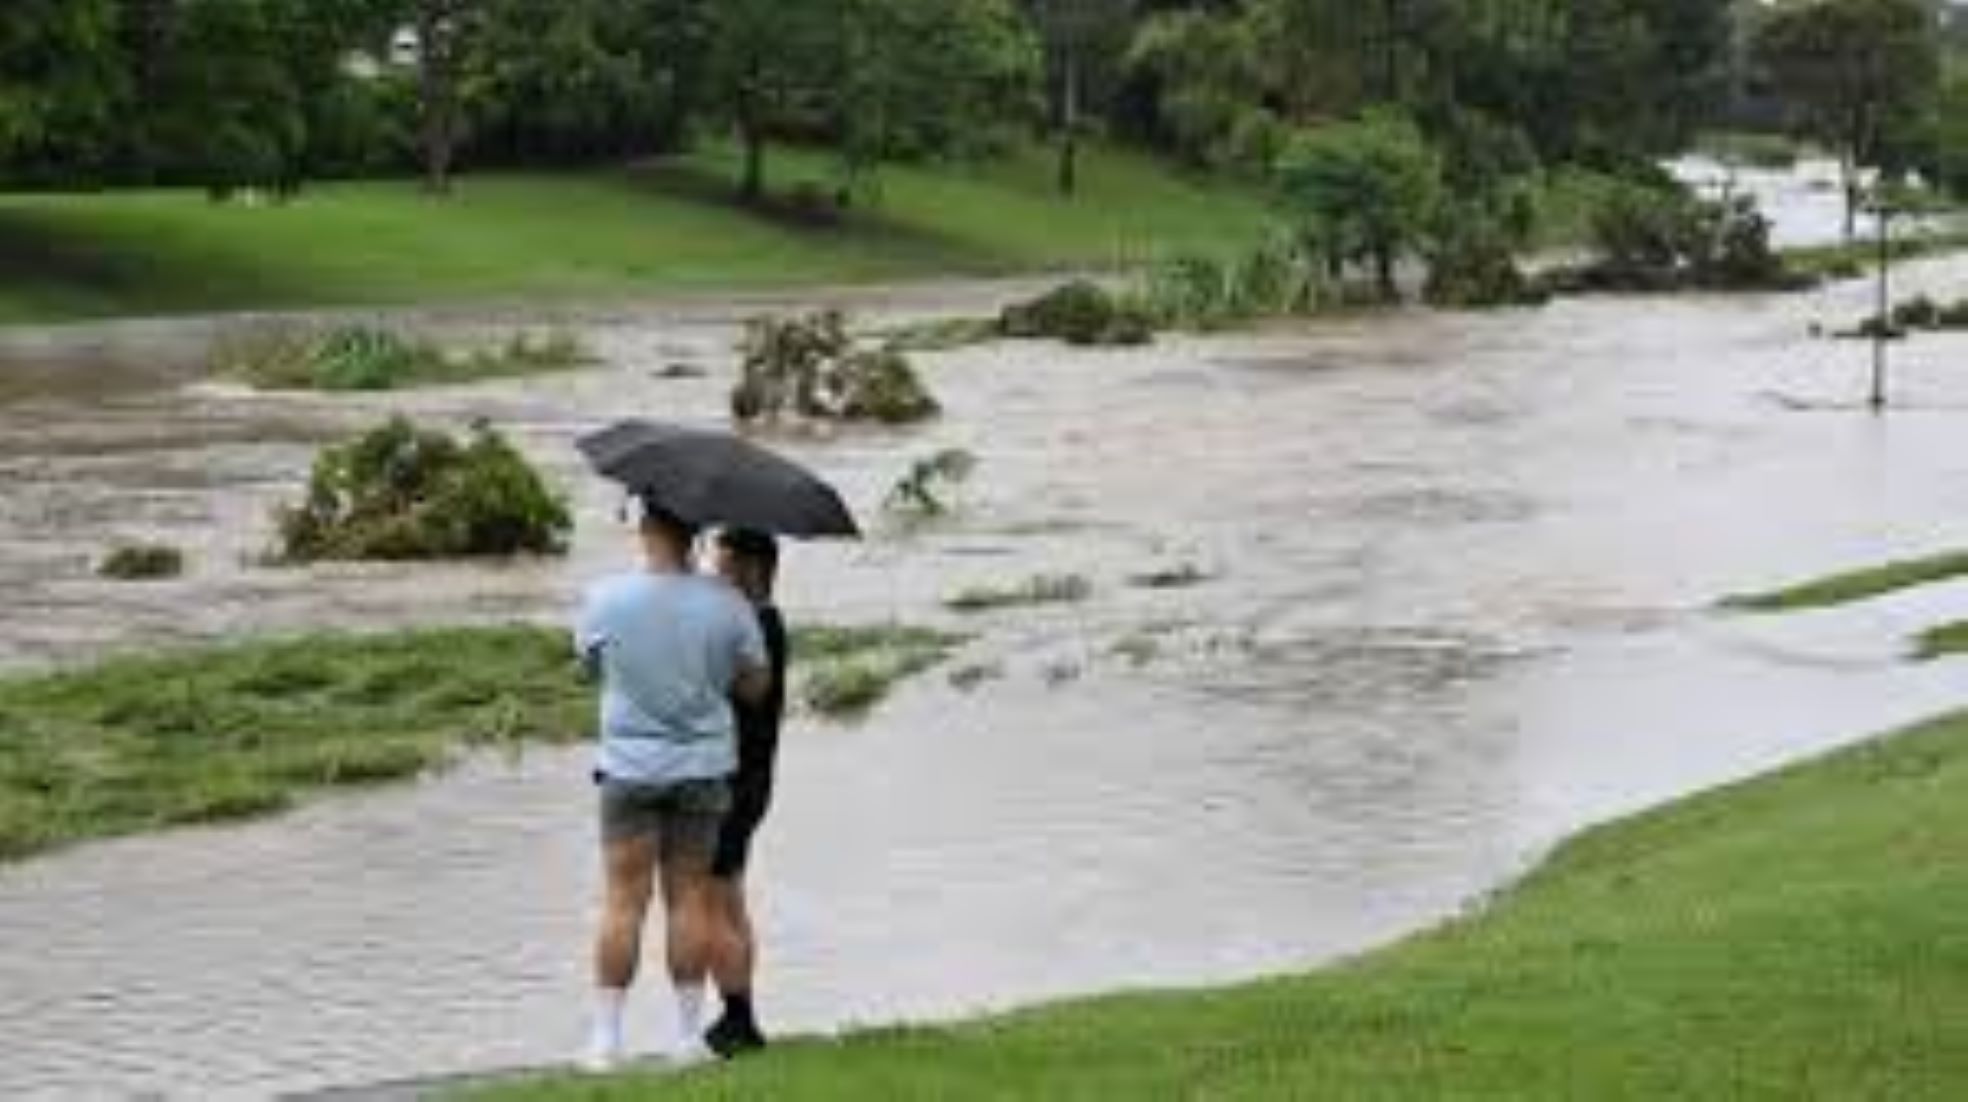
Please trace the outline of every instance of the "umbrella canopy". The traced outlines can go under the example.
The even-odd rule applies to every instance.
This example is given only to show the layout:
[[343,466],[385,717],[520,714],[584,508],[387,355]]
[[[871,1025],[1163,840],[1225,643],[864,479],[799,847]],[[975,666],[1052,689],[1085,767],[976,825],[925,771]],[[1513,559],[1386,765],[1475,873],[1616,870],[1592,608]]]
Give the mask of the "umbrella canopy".
[[747,528],[796,538],[859,537],[858,525],[835,489],[805,468],[730,433],[638,420],[625,420],[578,439],[577,447],[595,469],[693,525]]

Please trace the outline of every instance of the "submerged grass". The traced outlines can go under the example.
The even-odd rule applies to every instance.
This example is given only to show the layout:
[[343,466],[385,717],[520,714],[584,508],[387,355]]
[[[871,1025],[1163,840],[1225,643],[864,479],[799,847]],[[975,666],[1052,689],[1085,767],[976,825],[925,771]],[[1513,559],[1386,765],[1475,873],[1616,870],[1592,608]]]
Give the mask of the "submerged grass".
[[946,1027],[884,1030],[785,1044],[762,1057],[678,1077],[564,1078],[515,1083],[475,1096],[497,1102],[599,1102],[634,1099],[1375,1099],[1957,1099],[1968,1093],[1968,876],[1968,713],[1584,834],[1483,912],[1331,970],[1202,992],[1132,994],[1064,1004]]
[[538,338],[525,332],[515,333],[499,346],[458,353],[384,329],[346,326],[320,331],[294,324],[271,323],[249,326],[226,334],[216,343],[211,359],[211,372],[264,389],[291,389],[333,392],[390,390],[412,387],[454,385],[500,378],[572,370],[595,362],[594,354],[570,333],[555,331]]
[[1914,656],[1921,660],[1930,660],[1957,655],[1968,654],[1968,620],[1940,626],[1921,633],[1915,641]]
[[1968,551],[1956,551],[1845,572],[1769,591],[1732,596],[1723,601],[1723,607],[1737,610],[1767,612],[1807,610],[1854,603],[1906,589],[1968,576]]
[[[579,680],[565,633],[535,625],[414,631],[379,635],[322,635],[114,660],[72,671],[0,680],[0,859],[17,858],[77,840],[276,811],[309,791],[404,777],[441,766],[469,747],[580,740],[590,734],[593,690]],[[818,684],[846,678],[860,683],[855,693],[830,692],[825,699],[854,696],[853,708],[815,708],[833,714],[866,712],[898,681],[939,663],[956,641],[936,633],[893,627],[819,628],[795,632],[795,668]]]
[[1039,575],[1013,586],[1000,587],[984,586],[968,588],[945,600],[945,606],[953,611],[966,614],[987,612],[1011,608],[1082,602],[1092,595],[1093,587],[1087,579],[1078,575]]

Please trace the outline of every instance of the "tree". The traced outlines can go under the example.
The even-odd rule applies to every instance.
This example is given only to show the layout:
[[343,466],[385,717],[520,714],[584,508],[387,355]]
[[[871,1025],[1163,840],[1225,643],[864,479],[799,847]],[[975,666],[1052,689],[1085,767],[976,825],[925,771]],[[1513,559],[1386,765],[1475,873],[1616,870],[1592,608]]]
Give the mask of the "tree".
[[708,40],[708,5],[702,0],[566,0],[547,6],[532,0],[486,0],[482,22],[464,62],[473,155],[493,159],[566,163],[671,150],[681,145],[701,91],[701,59]]
[[1037,74],[1039,50],[1009,0],[725,0],[714,9],[712,96],[736,130],[744,155],[738,193],[754,203],[764,198],[766,146],[773,137],[788,135],[829,142],[841,152],[849,192],[874,164],[884,159],[972,153],[994,146],[1003,123],[1024,117]]
[[97,162],[106,156],[108,126],[121,99],[123,75],[115,34],[117,12],[111,0],[9,0],[5,18],[0,20],[0,167],[16,161]]
[[1323,126],[1294,137],[1280,160],[1277,172],[1285,196],[1301,217],[1304,235],[1327,257],[1329,268],[1338,276],[1349,262],[1363,259],[1371,263],[1380,293],[1390,301],[1400,297],[1394,271],[1399,257],[1413,250],[1426,234],[1443,195],[1441,159],[1411,117],[1395,108],[1372,108],[1355,120]]
[[1266,104],[1268,85],[1258,26],[1248,19],[1197,11],[1179,11],[1152,16],[1140,27],[1127,59],[1131,69],[1157,86],[1156,120],[1169,145],[1186,160],[1210,168],[1252,162],[1267,171],[1274,151],[1269,135],[1280,122]]
[[1779,10],[1759,29],[1752,51],[1772,90],[1789,105],[1797,130],[1838,152],[1846,204],[1845,236],[1854,236],[1860,199],[1859,168],[1883,168],[1890,136],[1906,127],[1935,93],[1939,78],[1938,28],[1932,10],[1921,0],[1819,0]]
[[415,0],[412,11],[417,47],[419,142],[422,155],[425,190],[439,196],[450,194],[456,152],[465,135],[466,118],[462,78],[475,36],[483,26],[484,0]]
[[766,147],[775,129],[790,125],[793,116],[804,114],[811,120],[838,73],[829,63],[841,56],[845,10],[842,0],[723,0],[715,5],[711,26],[711,82],[716,102],[734,127],[742,149],[743,165],[737,192],[744,201],[757,203],[765,197]]
[[1079,145],[1089,101],[1108,91],[1114,83],[1132,26],[1134,0],[1031,0],[1032,14],[1044,47],[1050,123],[1058,148],[1057,186],[1063,194],[1072,195],[1076,189]]

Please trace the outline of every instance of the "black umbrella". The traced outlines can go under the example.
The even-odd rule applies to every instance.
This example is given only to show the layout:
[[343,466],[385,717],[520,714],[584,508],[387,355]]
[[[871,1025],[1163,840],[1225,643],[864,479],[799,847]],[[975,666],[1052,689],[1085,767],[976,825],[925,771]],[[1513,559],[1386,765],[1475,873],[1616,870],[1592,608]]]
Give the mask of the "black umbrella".
[[835,489],[805,468],[730,433],[638,420],[625,420],[578,439],[577,446],[595,469],[693,525],[739,527],[799,538],[859,537],[858,525]]

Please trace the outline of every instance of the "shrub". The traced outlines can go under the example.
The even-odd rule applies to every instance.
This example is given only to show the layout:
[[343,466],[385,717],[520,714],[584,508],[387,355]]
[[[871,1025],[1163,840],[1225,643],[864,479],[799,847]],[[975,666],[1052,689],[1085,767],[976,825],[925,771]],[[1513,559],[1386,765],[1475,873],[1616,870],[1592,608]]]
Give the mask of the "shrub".
[[1140,311],[1163,325],[1207,329],[1254,318],[1306,314],[1318,309],[1329,297],[1328,286],[1317,260],[1294,242],[1277,238],[1238,256],[1225,259],[1203,254],[1179,254],[1150,267],[1136,295]]
[[502,435],[480,423],[465,444],[442,432],[421,429],[400,416],[350,442],[324,451],[316,462],[304,502],[277,513],[282,553],[288,560],[355,559],[399,560],[563,552],[571,522],[566,506]]
[[804,317],[760,317],[749,323],[741,347],[742,373],[731,400],[734,416],[743,422],[794,417],[819,420],[872,421],[890,424],[914,423],[937,415],[941,410],[904,354],[893,347],[858,349],[848,334],[844,316],[837,311],[824,311]]
[[1702,201],[1682,188],[1667,189],[1627,184],[1612,190],[1592,219],[1591,236],[1599,260],[1574,276],[1579,289],[1661,291],[1692,287],[1739,290],[1786,290],[1810,285],[1810,278],[1789,271],[1770,243],[1770,224],[1748,196]]
[[1001,315],[999,325],[1004,335],[1017,338],[1053,338],[1078,346],[1146,344],[1153,338],[1151,322],[1140,312],[1096,284],[1081,280],[1064,284],[1032,300],[1007,307]]
[[1431,304],[1444,307],[1477,308],[1536,304],[1546,300],[1550,295],[1534,285],[1517,264],[1512,236],[1501,224],[1474,209],[1464,217],[1445,220],[1428,249],[1424,298]]
[[97,574],[102,577],[119,580],[151,580],[178,577],[185,571],[185,557],[179,549],[163,544],[140,543],[116,546],[97,565]]

